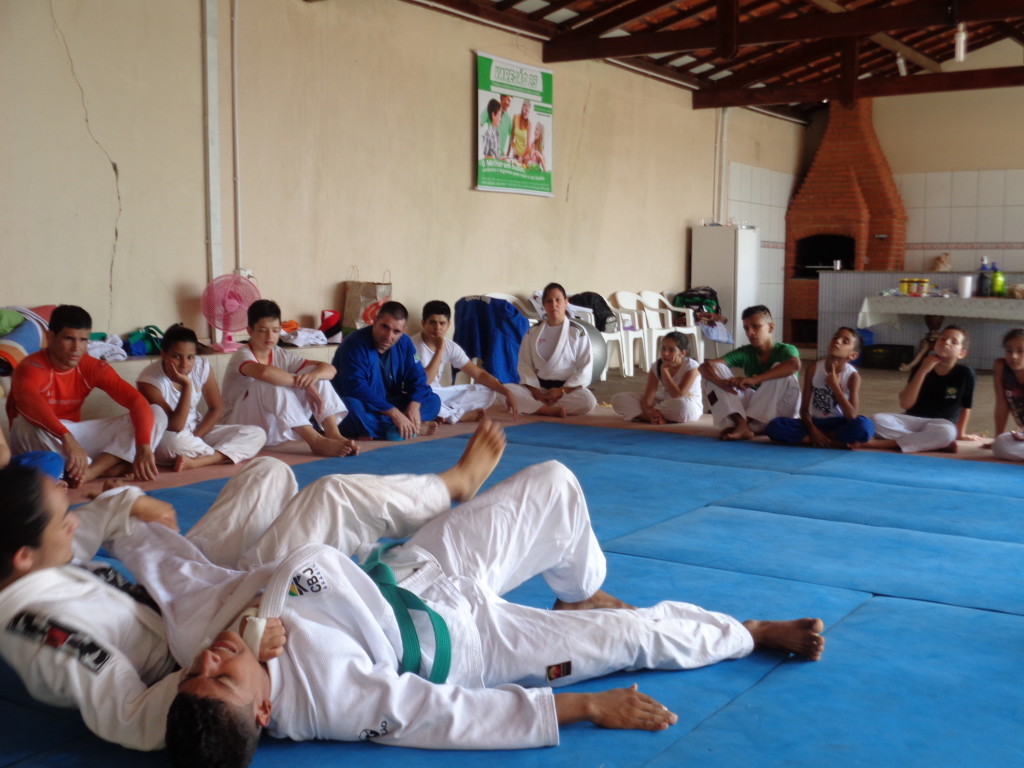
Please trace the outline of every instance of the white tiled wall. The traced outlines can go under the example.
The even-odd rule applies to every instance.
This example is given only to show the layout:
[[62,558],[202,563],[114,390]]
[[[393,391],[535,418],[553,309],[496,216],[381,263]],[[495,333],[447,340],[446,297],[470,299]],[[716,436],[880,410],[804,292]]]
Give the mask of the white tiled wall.
[[988,170],[980,171],[938,172],[894,175],[908,214],[906,257],[906,270],[930,270],[935,256],[948,251],[954,270],[974,271],[983,255],[998,264],[1004,272],[1024,270],[1024,170]]
[[762,292],[759,300],[772,310],[777,327],[781,329],[783,319],[785,236],[785,215],[796,182],[793,175],[739,163],[731,163],[729,168],[727,217],[737,224],[748,224],[757,228],[760,235],[759,276]]

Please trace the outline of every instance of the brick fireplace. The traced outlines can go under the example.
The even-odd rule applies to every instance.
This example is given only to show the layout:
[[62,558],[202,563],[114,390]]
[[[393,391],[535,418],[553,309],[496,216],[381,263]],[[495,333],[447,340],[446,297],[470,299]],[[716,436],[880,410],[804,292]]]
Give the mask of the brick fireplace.
[[[830,103],[828,125],[812,165],[786,212],[786,226],[784,339],[792,343],[815,343],[817,336],[818,294],[817,269],[841,258],[845,269],[866,270],[902,270],[904,266],[906,227],[906,213],[890,169],[873,129],[871,100],[860,99],[850,110],[835,102]],[[834,244],[847,242],[842,248]]]

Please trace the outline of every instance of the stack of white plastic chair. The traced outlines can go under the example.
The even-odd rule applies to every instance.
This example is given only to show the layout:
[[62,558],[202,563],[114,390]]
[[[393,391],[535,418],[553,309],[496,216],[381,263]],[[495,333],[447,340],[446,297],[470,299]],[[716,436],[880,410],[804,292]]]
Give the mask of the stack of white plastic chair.
[[[616,291],[609,298],[609,304],[618,321],[621,344],[623,371],[624,376],[632,376],[634,369],[634,361],[639,362],[639,366],[644,370],[649,370],[647,362],[647,343],[645,333],[643,329],[643,303],[638,294],[626,291]],[[641,354],[639,358],[635,357],[635,341],[641,342]]]
[[517,308],[527,319],[531,326],[539,323],[540,317],[530,304],[516,296],[510,294],[491,292],[486,294],[487,297],[501,299],[507,301]]
[[[611,364],[611,345],[617,345],[620,369],[624,376],[632,374],[626,374],[626,366],[625,355],[622,338],[618,329],[611,331],[602,331],[597,328],[596,320],[593,310],[575,305],[570,305],[571,312],[575,319],[580,320],[594,326],[598,333],[603,337],[606,347],[605,363],[599,375],[600,381],[605,381]],[[632,366],[632,360],[629,365]]]
[[[645,331],[648,335],[648,352],[656,361],[658,354],[658,342],[654,339],[660,339],[673,330],[691,336],[690,347],[690,355],[700,363],[704,361],[703,339],[692,309],[673,307],[664,295],[653,291],[641,291],[640,298],[644,306]],[[686,323],[681,325],[674,322],[674,313],[682,313],[685,317]]]

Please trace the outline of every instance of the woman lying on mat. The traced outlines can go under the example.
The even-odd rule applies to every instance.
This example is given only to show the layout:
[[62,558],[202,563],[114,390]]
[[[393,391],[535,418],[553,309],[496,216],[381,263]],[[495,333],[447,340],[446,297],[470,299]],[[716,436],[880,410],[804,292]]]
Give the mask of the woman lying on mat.
[[550,283],[544,288],[542,300],[546,319],[529,330],[521,343],[518,366],[520,383],[506,385],[515,402],[519,413],[558,417],[582,415],[589,413],[597,404],[596,398],[588,389],[592,376],[592,352],[590,339],[586,331],[567,317],[568,299],[564,288],[556,283]]

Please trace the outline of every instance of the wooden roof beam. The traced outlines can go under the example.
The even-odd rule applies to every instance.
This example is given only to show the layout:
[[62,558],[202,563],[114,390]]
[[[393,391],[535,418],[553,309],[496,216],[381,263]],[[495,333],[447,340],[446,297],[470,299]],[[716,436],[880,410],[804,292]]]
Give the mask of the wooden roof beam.
[[[929,0],[918,0],[901,6],[856,10],[841,14],[807,14],[795,18],[756,20],[739,24],[737,32],[738,46],[772,43],[861,36],[902,29],[912,29],[931,26],[948,26],[959,21],[986,21],[1024,16],[1024,4],[1019,0],[960,0],[956,7],[956,18],[952,22],[946,5]],[[550,62],[670,53],[717,48],[720,34],[712,23],[699,28],[610,38],[554,39],[544,43],[543,61]]]
[[[1018,66],[894,78],[878,78],[859,80],[856,87],[857,98],[868,98],[1020,86],[1024,85],[1024,66]],[[834,100],[843,97],[841,82],[833,80],[829,82],[780,87],[748,88],[726,91],[700,91],[693,94],[693,105],[695,109],[717,108],[729,106],[761,106]]]
[[[884,48],[901,55],[905,60],[914,64],[925,70],[936,72],[941,71],[941,65],[937,62],[903,43],[886,33],[878,33],[870,36],[871,41]],[[831,0],[809,0],[815,5],[833,14],[847,13],[848,9]]]

